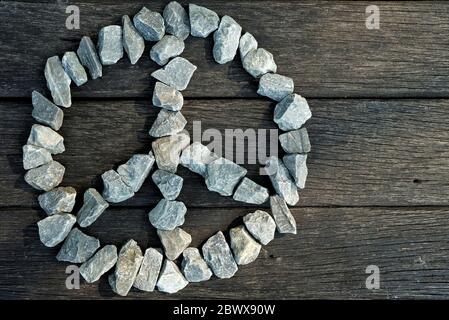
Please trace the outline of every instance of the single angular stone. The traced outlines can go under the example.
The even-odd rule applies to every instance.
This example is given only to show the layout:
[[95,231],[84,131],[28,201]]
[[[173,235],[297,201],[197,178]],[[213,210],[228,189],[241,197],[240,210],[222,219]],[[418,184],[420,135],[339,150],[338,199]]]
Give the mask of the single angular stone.
[[250,213],[243,217],[243,221],[247,229],[255,239],[259,241],[261,244],[266,245],[274,239],[275,229],[276,231],[276,226],[275,222],[271,216],[266,212],[261,210],[257,210],[256,212]]
[[271,196],[270,199],[270,203],[273,216],[276,223],[278,232],[281,233],[287,233],[296,234],[297,230],[296,229],[296,222],[289,209],[286,202],[281,197],[277,196]]
[[124,49],[128,55],[131,64],[135,65],[144,52],[145,47],[144,38],[140,35],[127,15],[122,16],[123,40],[123,45]]
[[213,55],[216,62],[220,64],[224,64],[228,62],[233,60],[237,52],[238,47],[242,29],[240,25],[232,18],[226,15],[222,17],[218,30],[214,34],[214,40]]
[[34,188],[38,190],[48,191],[54,188],[59,185],[62,181],[65,171],[65,167],[56,161],[52,161],[48,163],[36,168],[29,170],[25,175],[25,181]]
[[49,215],[61,213],[69,213],[72,211],[75,204],[76,194],[76,190],[71,187],[59,187],[54,189],[40,195],[38,197],[39,204],[44,211]]
[[301,189],[304,189],[308,173],[307,165],[306,163],[307,159],[307,155],[297,154],[290,154],[283,157],[283,161],[285,165],[290,173],[290,175],[294,178],[296,186]]
[[171,58],[178,56],[184,51],[185,46],[184,41],[174,36],[170,35],[165,35],[162,39],[153,46],[150,52],[151,59],[161,66],[166,64]]
[[185,216],[187,209],[183,202],[175,201],[170,201],[163,198],[149,213],[149,220],[152,225],[156,228],[162,230],[172,230],[181,225],[184,224]]
[[220,158],[209,163],[206,167],[206,174],[205,179],[207,187],[210,191],[218,192],[220,194],[224,196],[231,196],[233,193],[235,187],[239,182],[246,174],[247,170],[231,161],[224,158]]
[[78,223],[83,228],[89,226],[98,219],[98,218],[109,206],[108,202],[106,202],[97,190],[93,188],[90,188],[84,193],[83,204],[77,215]]
[[255,78],[258,78],[269,72],[275,73],[277,70],[277,66],[275,62],[272,54],[263,48],[250,51],[244,58],[243,61],[243,66],[245,70]]
[[210,34],[217,29],[219,25],[220,19],[217,14],[213,11],[204,7],[193,4],[189,4],[189,14],[191,33],[192,36],[206,38]]
[[42,220],[37,223],[38,227],[40,240],[45,246],[50,247],[54,247],[60,243],[66,238],[74,224],[76,223],[76,217],[70,214],[57,214],[55,215],[49,216]]
[[261,249],[261,245],[251,237],[251,236],[247,231],[244,226],[238,226],[230,230],[230,236],[231,246],[234,256],[235,260],[238,265],[245,265],[255,261],[259,254]]
[[192,236],[179,227],[178,227],[173,230],[157,230],[157,233],[161,241],[162,245],[164,249],[165,255],[168,259],[173,260],[177,259],[181,254],[190,244],[192,240]]
[[77,53],[77,54],[82,65],[86,67],[89,71],[90,75],[92,79],[96,79],[102,76],[102,65],[101,63],[94,45],[90,37],[85,36],[81,39]]
[[176,264],[172,261],[165,259],[160,275],[157,285],[159,291],[171,294],[171,293],[175,293],[181,290],[187,286],[188,282],[184,277]]
[[180,91],[185,90],[187,87],[193,74],[197,68],[197,67],[190,62],[186,59],[182,57],[177,57],[168,62],[163,69],[159,69],[153,72],[151,76],[160,81]]
[[111,65],[117,63],[123,56],[122,31],[122,27],[118,25],[112,25],[101,28],[98,37],[98,53],[101,61],[103,65]]
[[112,245],[106,245],[98,251],[87,261],[80,266],[80,273],[87,283],[92,283],[98,281],[102,275],[109,271],[115,264],[118,258],[117,254],[117,250],[116,246]]
[[148,176],[151,169],[155,161],[154,155],[150,154],[136,154],[131,157],[126,163],[119,166],[117,172],[120,176],[123,182],[127,185],[132,188],[133,192],[137,192],[141,187],[145,180]]
[[56,258],[59,261],[64,261],[74,263],[83,263],[87,261],[97,250],[100,246],[99,240],[94,237],[85,234],[77,228],[73,228],[65,240],[63,245],[60,250]]
[[71,80],[64,70],[64,69],[58,56],[55,56],[48,58],[45,68],[45,77],[47,82],[47,86],[51,93],[53,100],[56,105],[65,107],[67,108],[71,106],[71,95],[70,86]]
[[258,43],[257,41],[251,33],[247,32],[245,34],[241,36],[239,43],[239,51],[242,62],[244,58],[250,51],[255,50],[258,48]]
[[145,40],[150,41],[158,41],[164,36],[165,32],[165,26],[163,17],[157,12],[151,11],[144,7],[134,16],[133,21],[136,28],[144,38]]
[[31,145],[24,145],[22,149],[23,149],[23,166],[25,170],[29,170],[50,162],[53,160],[51,155],[49,151],[43,148]]
[[200,282],[209,280],[212,276],[212,272],[205,261],[201,256],[200,251],[196,248],[190,247],[185,249],[183,253],[182,268],[183,273],[187,281],[192,282]]
[[81,64],[75,52],[70,51],[65,53],[62,59],[62,65],[66,73],[77,86],[80,86],[88,82],[87,74],[84,68]]
[[306,99],[296,94],[290,94],[277,104],[274,111],[274,122],[277,123],[280,129],[286,131],[295,130],[300,128],[312,115]]
[[292,79],[278,74],[267,73],[260,78],[258,91],[256,92],[260,95],[268,97],[276,101],[280,101],[293,92],[294,88],[294,84]]
[[175,36],[182,40],[184,40],[189,36],[190,32],[190,23],[188,15],[186,11],[177,1],[172,1],[166,5],[163,12],[163,16],[165,23],[166,32]]
[[61,153],[65,151],[64,138],[59,134],[55,131],[48,127],[38,124],[34,124],[31,129],[27,144],[33,145],[47,149],[51,154],[57,154]]
[[183,185],[183,178],[175,174],[162,170],[158,170],[153,173],[152,178],[154,182],[161,192],[165,199],[170,200],[175,200],[179,195],[182,189]]
[[295,184],[289,174],[288,170],[280,159],[276,157],[272,156],[267,162],[266,172],[268,174],[273,186],[277,193],[279,195],[290,205],[295,205],[299,200],[299,196],[297,188]]
[[170,136],[160,138],[156,140],[152,143],[152,147],[156,160],[157,165],[159,169],[175,173],[177,169],[179,163],[180,155],[181,151],[188,146],[190,142],[190,138],[187,133],[183,132]]
[[179,111],[175,112],[162,109],[159,113],[149,132],[152,137],[160,137],[173,135],[179,133],[183,131],[187,122],[183,115]]
[[225,239],[224,234],[220,231],[209,238],[203,246],[202,251],[204,259],[215,275],[220,278],[230,278],[238,271],[238,267],[234,259],[230,248]]
[[135,281],[136,277],[141,265],[143,259],[142,252],[140,248],[137,243],[133,240],[129,240],[120,250],[116,265],[115,272],[110,279],[110,283],[112,288],[114,292],[122,296],[126,296],[133,285]]
[[156,249],[152,248],[148,248],[145,252],[142,263],[133,285],[136,288],[143,291],[150,292],[154,291],[158,278],[162,264],[163,260],[163,255]]
[[113,170],[110,170],[102,174],[103,184],[104,184],[103,197],[105,200],[111,203],[116,203],[124,201],[134,196],[134,193],[131,187],[126,184],[118,173]]
[[155,87],[153,93],[152,104],[157,107],[161,107],[170,111],[177,111],[181,110],[184,101],[181,92],[161,82],[156,82]]
[[236,190],[233,197],[234,200],[252,204],[263,204],[268,200],[269,196],[268,189],[263,187],[251,180],[245,177],[240,184]]
[[63,121],[64,114],[62,110],[42,95],[36,91],[32,91],[32,102],[33,108],[32,115],[34,119],[41,123],[49,126],[55,130],[59,130],[62,125]]
[[283,149],[286,153],[307,153],[311,151],[311,146],[307,130],[306,128],[300,128],[302,129],[292,131],[279,135],[279,140],[281,145]]
[[215,160],[219,159],[219,156],[214,153],[210,151],[208,147],[203,145],[199,142],[195,142],[183,150],[180,160],[181,165],[187,168],[191,171],[199,174],[204,177],[206,174],[206,165]]

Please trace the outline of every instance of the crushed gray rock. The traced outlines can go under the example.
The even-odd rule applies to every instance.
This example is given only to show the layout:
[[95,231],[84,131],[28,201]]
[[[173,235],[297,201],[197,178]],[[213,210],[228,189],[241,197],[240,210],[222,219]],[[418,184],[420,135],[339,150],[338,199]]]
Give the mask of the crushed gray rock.
[[123,40],[123,46],[128,56],[130,61],[133,65],[137,63],[144,51],[145,47],[144,39],[143,38],[136,29],[128,16],[122,16]]
[[60,134],[48,127],[38,124],[34,124],[31,129],[27,144],[33,145],[47,149],[51,154],[57,154],[61,153],[65,151],[64,138]]
[[206,38],[210,34],[217,29],[219,25],[220,19],[217,14],[213,11],[204,7],[193,4],[189,4],[189,14],[191,33],[192,36]]
[[158,41],[164,36],[165,32],[165,27],[164,20],[160,13],[153,11],[148,10],[146,7],[144,7],[134,16],[133,21],[136,28],[146,41]]
[[239,265],[245,265],[250,263],[256,260],[259,254],[261,249],[261,245],[251,237],[243,225],[230,229],[230,238],[231,246],[234,256],[235,261]]
[[235,187],[239,182],[246,174],[247,170],[231,161],[224,158],[220,158],[209,163],[206,167],[206,174],[205,179],[207,187],[210,191],[217,192],[224,196],[231,196],[233,193]]
[[184,41],[172,35],[165,35],[162,39],[153,46],[150,52],[151,59],[161,66],[166,64],[171,58],[178,56],[183,52],[185,48]]
[[190,144],[190,139],[189,134],[183,131],[183,132],[170,136],[160,138],[152,142],[152,147],[156,160],[157,165],[159,169],[175,173],[179,164],[180,156],[181,151],[185,148]]
[[181,225],[184,224],[185,216],[187,209],[183,202],[175,201],[170,201],[163,198],[149,213],[149,220],[152,225],[156,228],[162,230],[172,230]]
[[180,91],[185,90],[187,87],[193,74],[197,68],[197,67],[190,62],[186,59],[182,57],[176,57],[166,64],[164,68],[154,71],[151,76],[160,81]]
[[161,82],[156,82],[153,93],[152,102],[154,106],[166,109],[170,111],[177,111],[181,110],[184,101],[183,98],[182,93],[175,89]]
[[242,29],[240,25],[232,18],[226,15],[222,17],[218,30],[214,34],[214,40],[213,55],[216,62],[220,64],[224,64],[233,60],[237,52],[238,47]]
[[195,142],[184,149],[181,155],[180,160],[181,165],[187,168],[191,171],[199,174],[204,177],[206,174],[206,165],[215,160],[219,159],[219,156],[214,153],[210,151],[208,147],[203,145],[199,142]]
[[76,218],[71,214],[58,214],[47,217],[41,220],[37,223],[38,227],[40,240],[45,246],[50,247],[54,247],[60,243],[66,238],[74,224],[76,223]]
[[275,62],[272,54],[266,50],[262,48],[258,48],[258,49],[250,51],[246,55],[243,59],[243,66],[245,70],[255,78],[258,78],[269,72],[275,73],[277,70],[277,66]]
[[267,73],[260,78],[258,91],[256,92],[260,95],[268,97],[276,101],[280,101],[293,92],[294,88],[294,83],[292,79],[278,74]]
[[45,70],[45,77],[47,82],[47,86],[51,93],[53,101],[56,105],[65,107],[67,108],[71,106],[71,94],[70,87],[71,79],[66,73],[58,56],[54,56],[47,59]]
[[131,187],[124,182],[121,177],[115,170],[110,170],[102,174],[102,178],[104,186],[103,193],[103,198],[107,201],[111,203],[116,203],[124,201],[134,196],[134,193]]
[[172,261],[165,259],[164,264],[160,273],[160,276],[157,285],[159,291],[171,294],[171,293],[175,293],[181,290],[188,285],[188,281],[184,277],[176,264]]
[[237,188],[233,196],[234,200],[251,204],[263,204],[268,200],[269,196],[268,189],[263,187],[251,180],[245,177]]
[[71,187],[59,187],[42,194],[38,196],[38,201],[41,208],[49,215],[61,213],[69,213],[72,211],[75,204],[76,194],[77,194],[75,189]]
[[54,188],[59,185],[62,181],[65,171],[65,167],[56,161],[52,161],[36,168],[30,169],[25,175],[25,180],[29,185],[38,190],[48,191]]
[[255,50],[258,48],[258,43],[257,41],[251,33],[247,32],[245,34],[241,36],[239,43],[239,51],[242,62],[244,58],[250,51]]
[[259,241],[261,244],[266,245],[274,239],[275,232],[276,228],[276,224],[271,215],[266,212],[261,210],[256,211],[248,214],[243,217],[243,221],[247,229],[255,239]]
[[187,121],[183,115],[178,111],[170,111],[162,109],[159,113],[151,128],[149,132],[150,136],[155,137],[161,137],[173,135],[179,133],[183,131],[187,123]]
[[62,59],[62,65],[66,73],[77,86],[80,86],[88,82],[87,74],[84,68],[81,64],[75,52],[70,51],[65,53]]
[[296,234],[297,231],[296,226],[296,222],[289,209],[286,202],[282,198],[278,196],[271,196],[270,199],[270,203],[273,216],[276,223],[278,232],[281,233],[287,233]]
[[122,58],[124,53],[122,41],[122,27],[118,25],[112,25],[101,28],[98,37],[98,53],[101,61],[103,65],[111,65],[116,63]]
[[295,130],[300,128],[312,115],[306,99],[296,94],[290,94],[277,104],[274,111],[274,122],[277,123],[280,129],[286,131]]
[[301,189],[305,189],[305,183],[307,178],[308,172],[307,164],[306,163],[307,159],[307,155],[297,154],[290,154],[283,157],[283,161],[285,165],[289,171],[292,177],[294,178],[296,186]]
[[65,240],[63,245],[60,250],[56,258],[59,261],[64,261],[74,263],[83,263],[87,261],[97,250],[100,246],[99,240],[94,237],[85,234],[77,228],[73,228]]
[[307,153],[311,151],[311,144],[309,138],[308,133],[306,128],[300,128],[302,129],[292,131],[279,135],[279,140],[281,145],[283,149],[286,153]]
[[290,175],[288,170],[280,159],[276,157],[272,156],[266,163],[267,167],[265,168],[267,173],[268,174],[273,186],[277,193],[279,195],[290,205],[295,205],[299,200],[299,196],[297,188]]
[[158,170],[153,173],[152,178],[153,182],[154,182],[161,192],[164,198],[168,200],[175,200],[179,195],[182,189],[183,185],[183,178],[175,174],[162,170]]
[[163,256],[158,249],[148,248],[145,252],[140,268],[133,285],[136,288],[143,291],[150,292],[154,291],[158,278],[162,264],[163,260]]
[[62,110],[41,94],[36,91],[32,91],[32,102],[33,108],[32,115],[34,119],[41,123],[49,126],[57,131],[61,128],[63,121],[64,114]]
[[122,181],[131,188],[133,192],[137,192],[141,187],[145,180],[148,176],[155,161],[155,159],[152,153],[148,154],[136,154],[131,157],[126,163],[119,166],[117,172],[120,176]]
[[157,230],[157,233],[161,241],[164,251],[165,255],[168,259],[173,260],[177,259],[181,254],[190,244],[192,240],[192,236],[179,227],[178,227],[172,230]]
[[83,198],[83,205],[79,211],[77,215],[78,223],[83,228],[89,226],[99,218],[99,217],[109,206],[108,202],[106,202],[97,190],[93,188],[89,188],[89,189],[85,191]]
[[197,248],[190,247],[185,249],[183,253],[182,268],[183,273],[187,281],[192,282],[200,282],[209,280],[213,274]]
[[179,39],[184,40],[189,36],[190,32],[190,23],[188,15],[186,11],[177,1],[172,1],[166,5],[163,12],[163,16],[165,23],[166,33],[171,34],[179,38]]
[[209,238],[203,246],[202,251],[204,259],[215,275],[220,278],[230,278],[238,271],[238,267],[234,259],[230,248],[225,239],[224,234],[220,231]]
[[25,170],[32,169],[48,163],[53,160],[50,152],[44,148],[31,145],[24,145],[22,149],[23,151],[23,166]]
[[118,258],[117,254],[117,250],[116,246],[112,245],[106,245],[95,253],[91,258],[80,266],[80,273],[87,283],[92,283],[98,281],[102,275],[109,271],[115,264]]
[[82,65],[86,67],[89,71],[90,75],[92,79],[96,79],[102,76],[102,65],[101,63],[94,45],[90,37],[84,36],[81,40],[79,46],[77,50],[77,54]]

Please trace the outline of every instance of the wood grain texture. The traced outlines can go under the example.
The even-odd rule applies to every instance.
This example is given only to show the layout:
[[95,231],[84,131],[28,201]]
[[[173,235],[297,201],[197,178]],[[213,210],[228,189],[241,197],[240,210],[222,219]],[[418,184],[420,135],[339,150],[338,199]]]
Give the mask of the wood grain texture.
[[[446,36],[449,32],[449,3],[424,1],[414,2],[377,2],[381,11],[381,30],[368,30],[365,25],[365,8],[373,2],[351,1],[226,1],[197,1],[222,15],[227,14],[232,16],[247,30],[255,35],[260,45],[273,53],[279,68],[278,72],[293,78],[300,93],[308,97],[448,97],[449,44]],[[0,97],[29,97],[32,89],[44,89],[43,70],[47,58],[56,54],[61,55],[68,50],[75,50],[81,37],[86,34],[95,38],[98,31],[102,26],[119,22],[122,14],[134,15],[144,3],[114,4],[109,1],[99,3],[77,2],[81,13],[81,30],[67,30],[65,26],[67,4],[50,1],[46,3],[25,3],[3,0],[0,5],[1,50],[0,63],[3,75],[0,79]],[[242,70],[239,59],[225,66],[216,65],[211,56],[212,41],[189,37],[186,43],[186,52],[182,55],[199,66],[186,93],[186,97],[256,97],[256,82]],[[149,96],[154,82],[148,74],[158,67],[150,61],[148,49],[138,66],[131,66],[125,58],[116,65],[105,68],[103,80],[91,81],[80,89],[74,87],[73,94],[79,97],[136,97]],[[145,4],[152,10],[162,10],[167,1],[154,1]]]

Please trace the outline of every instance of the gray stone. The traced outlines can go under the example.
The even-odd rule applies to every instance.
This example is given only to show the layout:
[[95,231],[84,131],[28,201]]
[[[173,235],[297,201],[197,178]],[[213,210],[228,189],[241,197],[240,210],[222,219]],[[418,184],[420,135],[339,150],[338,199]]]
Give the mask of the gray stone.
[[135,281],[136,277],[141,265],[143,259],[142,252],[140,248],[137,243],[133,240],[129,240],[120,250],[115,269],[114,273],[110,279],[110,283],[112,288],[114,292],[122,296],[126,296],[133,285]]
[[59,134],[55,131],[48,127],[38,124],[34,124],[31,129],[27,144],[33,145],[47,149],[51,154],[57,154],[61,153],[65,151],[64,138]]
[[237,188],[233,196],[234,200],[243,202],[251,204],[263,204],[268,200],[269,196],[268,189],[263,187],[251,180],[245,177]]
[[34,188],[38,190],[48,191],[54,188],[59,185],[62,181],[65,171],[65,167],[58,162],[52,161],[48,163],[36,168],[29,170],[25,175],[25,181]]
[[122,31],[122,27],[118,25],[112,25],[101,28],[98,37],[98,53],[101,61],[103,65],[111,65],[117,63],[123,56]]
[[190,138],[187,133],[183,132],[170,136],[160,138],[156,140],[152,143],[152,147],[156,160],[157,165],[159,169],[175,173],[178,165],[181,151],[188,146],[190,142]]
[[268,97],[276,101],[280,101],[293,92],[294,88],[294,83],[292,79],[278,74],[267,73],[260,78],[258,91],[256,92],[260,95]]
[[23,149],[23,166],[25,170],[29,170],[50,162],[53,160],[51,155],[49,151],[43,148],[31,145],[24,145],[22,149]]
[[175,201],[170,201],[163,198],[149,213],[149,221],[155,228],[163,230],[172,230],[181,225],[184,224],[185,216],[187,209],[183,202]]
[[230,238],[231,246],[234,256],[235,260],[238,265],[245,265],[250,263],[256,260],[259,254],[261,249],[261,245],[251,237],[251,236],[247,231],[244,226],[238,226],[230,230]]
[[209,280],[212,276],[212,272],[205,261],[201,256],[200,251],[196,248],[190,247],[185,249],[183,253],[182,268],[183,273],[187,281],[192,282],[200,282]]
[[258,78],[269,72],[275,73],[277,70],[277,66],[275,62],[272,54],[263,48],[258,48],[260,49],[253,50],[247,53],[247,54],[243,59],[243,66],[245,70],[255,78]]
[[151,76],[160,81],[176,89],[181,91],[186,89],[189,83],[191,78],[197,67],[190,62],[186,59],[182,57],[177,57],[168,62],[163,69],[159,69],[153,72]]
[[217,14],[213,11],[204,7],[193,4],[189,4],[189,14],[191,33],[192,36],[206,38],[210,34],[217,29],[219,24],[220,20]]
[[45,70],[45,77],[47,82],[47,86],[51,93],[53,100],[56,105],[65,107],[67,108],[71,106],[71,95],[70,86],[71,80],[64,70],[64,69],[58,56],[54,56],[47,59]]
[[173,230],[157,230],[157,233],[161,241],[162,245],[164,249],[165,255],[168,259],[173,260],[177,259],[181,254],[190,244],[192,240],[192,236],[179,227],[178,227]]
[[85,234],[77,228],[73,228],[65,240],[63,245],[60,250],[56,258],[59,261],[64,261],[74,263],[83,263],[87,261],[97,250],[100,246],[99,240],[94,237]]
[[270,199],[270,203],[273,216],[276,223],[278,232],[281,233],[287,233],[296,234],[297,230],[296,229],[296,222],[289,209],[286,202],[282,198],[278,196],[271,196]]
[[243,221],[247,229],[255,239],[259,241],[261,244],[266,245],[274,239],[275,229],[276,231],[276,226],[275,222],[271,216],[267,212],[260,210],[248,214],[243,217]]
[[283,149],[286,153],[307,153],[311,151],[311,146],[307,130],[306,128],[301,128],[301,129],[289,132],[279,135],[279,140],[281,145]]
[[144,52],[145,47],[144,38],[140,35],[127,15],[122,16],[123,40],[123,46],[130,60],[131,64],[135,65]]
[[151,152],[150,154],[136,154],[131,157],[126,163],[119,166],[117,172],[120,176],[123,182],[130,187],[131,187],[134,192],[137,192],[141,187],[145,180],[148,176],[155,161],[154,157]]
[[171,1],[171,2],[167,4],[163,11],[163,15],[165,23],[166,32],[175,36],[182,40],[184,40],[189,36],[190,32],[190,23],[188,15],[186,11],[179,3],[175,1]]
[[162,264],[163,260],[163,255],[156,249],[152,248],[148,248],[145,252],[142,263],[133,285],[136,288],[143,291],[150,292],[154,291],[158,278]]
[[172,58],[180,55],[184,50],[185,46],[184,41],[174,36],[170,35],[165,35],[162,39],[153,46],[150,52],[150,56],[153,61],[160,65],[164,65]]
[[40,240],[45,246],[50,247],[54,247],[60,243],[66,238],[74,224],[76,223],[76,217],[70,214],[57,214],[55,215],[49,216],[41,220],[37,223],[38,227]]
[[207,187],[210,191],[218,192],[220,194],[224,196],[231,196],[233,193],[235,187],[239,182],[246,174],[247,170],[231,161],[224,158],[220,158],[209,163],[206,167],[206,174],[205,179]]
[[295,154],[290,154],[283,157],[283,161],[285,165],[289,171],[291,176],[294,178],[296,186],[301,189],[304,189],[308,173],[308,170],[306,162],[307,160],[307,155]]
[[115,170],[110,170],[102,174],[102,178],[104,186],[103,193],[102,195],[105,200],[111,203],[116,203],[124,201],[134,196],[134,193],[131,187],[124,182],[121,177]]
[[172,261],[166,259],[164,262],[157,285],[159,291],[171,294],[171,293],[175,293],[181,290],[187,286],[188,282],[184,277],[176,264]]
[[75,189],[71,187],[59,187],[42,194],[38,196],[38,200],[39,204],[44,211],[49,215],[61,213],[69,213],[72,211],[75,204],[76,194],[77,194]]
[[312,115],[306,99],[296,94],[290,94],[277,104],[274,111],[274,122],[277,123],[280,129],[286,131],[295,130],[300,128]]
[[134,16],[133,21],[136,28],[144,38],[145,40],[150,41],[159,41],[163,37],[165,33],[165,29],[164,20],[160,13],[148,10],[146,7],[144,7]]
[[150,130],[149,133],[152,137],[161,137],[173,135],[179,133],[183,131],[187,122],[183,115],[178,111],[175,112],[162,109],[159,113]]
[[297,188],[295,184],[289,174],[288,170],[283,163],[279,158],[272,156],[274,157],[270,157],[266,164],[267,165],[266,170],[267,174],[268,174],[273,186],[277,193],[279,195],[290,205],[295,205],[299,200],[299,196]]
[[84,194],[83,199],[83,205],[79,211],[77,215],[78,223],[82,228],[87,227],[97,220],[100,215],[110,206],[103,198],[97,190],[93,188],[89,188]]
[[187,168],[191,171],[199,174],[204,177],[206,174],[206,166],[211,162],[219,158],[219,156],[214,153],[210,151],[208,147],[203,145],[199,142],[195,142],[183,150],[180,160],[181,165]]
[[95,253],[91,258],[80,266],[80,273],[87,283],[92,283],[98,281],[102,275],[109,271],[115,264],[118,258],[117,254],[117,250],[116,246],[112,245],[106,245]]
[[234,259],[228,244],[227,243],[223,234],[220,230],[219,232],[209,238],[203,246],[202,251],[204,259],[215,275],[220,278],[230,278],[238,271],[238,267]]
[[90,75],[92,79],[96,79],[102,76],[102,65],[99,58],[94,45],[90,37],[84,36],[81,40],[79,46],[77,50],[77,54],[82,65],[86,67],[89,71]]
[[239,51],[242,62],[244,58],[250,51],[255,50],[258,48],[258,43],[257,41],[251,33],[247,32],[245,34],[241,36],[239,43]]
[[161,107],[170,111],[177,111],[181,110],[184,101],[181,92],[161,82],[156,82],[155,87],[153,93],[152,104],[157,107]]
[[153,173],[152,178],[153,182],[154,182],[161,192],[164,198],[168,200],[175,200],[179,195],[182,189],[183,185],[183,178],[179,176],[169,172],[161,170],[158,170]]
[[62,65],[66,73],[77,86],[80,86],[88,82],[87,74],[84,68],[81,64],[75,52],[70,51],[65,53],[62,59]]
[[232,18],[226,15],[222,17],[218,30],[214,34],[214,40],[213,55],[216,62],[220,64],[224,64],[233,60],[237,52],[238,47],[242,29],[240,25]]
[[32,115],[34,119],[41,123],[49,126],[55,130],[59,130],[62,125],[63,121],[64,114],[62,110],[42,95],[36,91],[32,91],[32,102],[33,108]]

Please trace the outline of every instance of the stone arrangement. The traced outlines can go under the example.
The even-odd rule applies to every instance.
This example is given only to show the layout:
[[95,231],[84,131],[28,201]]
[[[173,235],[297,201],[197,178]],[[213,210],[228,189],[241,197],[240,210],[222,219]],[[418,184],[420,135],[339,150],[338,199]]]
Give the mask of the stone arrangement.
[[[125,297],[133,287],[146,292],[157,290],[168,293],[175,293],[187,286],[189,282],[208,281],[211,277],[230,278],[238,271],[238,267],[255,261],[263,245],[269,244],[275,238],[275,232],[297,234],[296,222],[288,207],[299,202],[298,189],[304,188],[307,175],[307,154],[311,149],[307,130],[301,126],[312,116],[307,101],[295,92],[293,80],[277,73],[277,66],[271,53],[260,47],[253,35],[247,32],[242,35],[242,27],[230,16],[220,17],[210,9],[192,4],[188,5],[188,10],[174,0],[165,7],[162,15],[143,7],[132,19],[126,15],[122,17],[122,25],[105,26],[99,31],[97,47],[87,35],[81,39],[77,52],[66,52],[61,59],[56,55],[47,60],[44,74],[53,101],[36,91],[32,92],[33,118],[39,123],[33,125],[27,143],[23,148],[23,163],[26,182],[36,189],[44,191],[37,199],[47,217],[37,223],[41,243],[50,248],[62,243],[57,260],[80,264],[80,273],[87,283],[93,283],[110,271],[109,284],[115,293]],[[88,73],[93,80],[102,77],[103,67],[117,63],[126,53],[131,63],[136,64],[144,52],[145,41],[156,42],[150,50],[150,58],[162,67],[151,74],[156,80],[152,102],[160,111],[149,132],[155,139],[148,154],[135,154],[125,163],[102,174],[104,187],[101,193],[92,187],[83,194],[83,205],[76,215],[72,214],[77,192],[73,187],[60,187],[66,168],[52,157],[65,151],[64,138],[57,132],[63,124],[64,109],[72,106],[70,84],[82,87],[88,80]],[[224,64],[235,59],[238,52],[244,68],[252,77],[259,79],[258,93],[277,102],[274,112],[274,121],[284,133],[279,136],[279,141],[286,154],[282,159],[271,157],[266,164],[266,171],[277,194],[269,196],[269,190],[246,177],[246,169],[227,159],[219,157],[199,142],[191,143],[189,135],[184,129],[187,122],[181,112],[184,102],[182,93],[187,87],[197,67],[181,56],[185,46],[184,42],[189,36],[205,38],[214,33],[213,57],[217,63]],[[176,200],[183,188],[183,178],[175,174],[179,164],[202,176],[209,190],[245,203],[261,205],[270,201],[271,213],[259,210],[243,216],[243,224],[229,230],[229,243],[221,230],[210,237],[200,250],[189,246],[193,238],[182,228],[187,212],[185,204]],[[163,248],[148,248],[144,252],[134,240],[127,241],[119,250],[113,245],[101,245],[99,240],[79,230],[93,224],[111,204],[121,202],[135,196],[155,165],[159,168],[150,176],[164,197],[148,214],[149,224],[156,228]],[[182,260],[179,267],[176,258]]]

